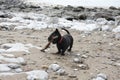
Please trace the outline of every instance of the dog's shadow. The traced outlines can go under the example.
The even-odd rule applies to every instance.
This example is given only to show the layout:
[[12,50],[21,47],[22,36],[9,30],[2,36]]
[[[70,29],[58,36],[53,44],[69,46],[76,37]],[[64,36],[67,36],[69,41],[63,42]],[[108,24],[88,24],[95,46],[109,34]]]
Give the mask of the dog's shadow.
[[65,55],[61,55],[60,53],[50,53],[50,54],[58,56],[66,56],[70,55],[68,56],[73,55],[74,52],[72,50],[71,52],[67,51],[66,53],[65,51]]

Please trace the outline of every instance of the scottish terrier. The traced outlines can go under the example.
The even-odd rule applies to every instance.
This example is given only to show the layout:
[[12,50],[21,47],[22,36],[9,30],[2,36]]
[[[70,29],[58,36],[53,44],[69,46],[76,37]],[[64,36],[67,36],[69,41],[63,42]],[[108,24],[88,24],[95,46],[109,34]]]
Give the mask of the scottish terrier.
[[[51,41],[53,44],[56,44],[58,51],[57,53],[62,55],[65,55],[64,53],[65,53],[66,49],[68,49],[68,51],[71,51],[73,45],[73,37],[71,36],[70,32],[66,29],[65,28],[61,28],[67,32],[67,34],[63,36],[62,37],[58,29],[57,29],[53,33],[51,33],[51,35],[48,38],[49,43]],[[69,49],[68,48],[69,48]]]

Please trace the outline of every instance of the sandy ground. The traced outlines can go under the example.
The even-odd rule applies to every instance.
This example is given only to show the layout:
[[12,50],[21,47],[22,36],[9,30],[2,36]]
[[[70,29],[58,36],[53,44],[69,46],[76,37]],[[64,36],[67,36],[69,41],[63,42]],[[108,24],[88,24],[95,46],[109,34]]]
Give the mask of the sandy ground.
[[[101,73],[107,74],[108,80],[119,80],[120,78],[120,66],[116,66],[115,63],[119,63],[120,61],[120,41],[117,39],[113,38],[113,33],[111,32],[105,32],[101,31],[93,32],[90,34],[85,34],[79,31],[73,30],[68,29],[73,36],[74,40],[74,43],[73,48],[71,53],[68,52],[67,51],[65,56],[62,56],[54,53],[57,52],[57,49],[55,45],[51,44],[50,47],[45,53],[40,51],[40,50],[33,48],[30,49],[31,54],[23,54],[26,52],[13,52],[13,55],[14,53],[16,57],[20,56],[24,58],[25,59],[27,64],[23,66],[22,67],[23,71],[40,70],[44,69],[43,68],[43,66],[48,66],[51,64],[56,63],[63,67],[64,68],[66,73],[63,75],[57,75],[55,72],[49,73],[49,80],[90,80],[98,74]],[[27,30],[6,31],[0,31],[0,43],[1,45],[5,43],[14,43],[18,42],[28,44],[26,43],[30,43],[36,46],[42,47],[43,48],[48,42],[47,43],[47,38],[52,31],[56,29],[45,29],[37,31],[35,30],[31,30],[25,29]],[[22,73],[11,76],[0,76],[0,80],[26,80],[27,75],[23,73]],[[80,56],[84,56],[83,59],[83,63],[81,64],[86,64],[87,66],[87,68],[85,68],[81,69],[78,65],[82,63],[77,63],[73,62],[73,59],[77,56],[75,55],[80,54]],[[66,32],[60,31],[62,34],[62,35],[66,34]],[[72,78],[71,76],[72,74]]]

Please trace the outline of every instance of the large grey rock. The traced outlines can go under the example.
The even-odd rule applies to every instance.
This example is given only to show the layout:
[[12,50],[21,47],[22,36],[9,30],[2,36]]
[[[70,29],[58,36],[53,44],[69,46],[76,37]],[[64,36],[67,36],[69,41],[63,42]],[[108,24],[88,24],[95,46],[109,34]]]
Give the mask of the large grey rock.
[[96,12],[94,16],[96,19],[100,18],[104,18],[109,21],[112,20],[110,21],[115,21],[115,20],[111,13],[105,12]]
[[110,6],[109,9],[116,10],[117,10],[117,8],[113,6]]

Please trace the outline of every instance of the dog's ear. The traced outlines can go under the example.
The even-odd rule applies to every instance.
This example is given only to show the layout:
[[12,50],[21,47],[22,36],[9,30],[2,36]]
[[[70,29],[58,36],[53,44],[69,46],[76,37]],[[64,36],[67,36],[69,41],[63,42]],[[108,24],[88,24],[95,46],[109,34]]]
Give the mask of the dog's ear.
[[55,32],[59,32],[60,31],[56,28]]
[[56,30],[57,31],[58,31],[57,27]]

